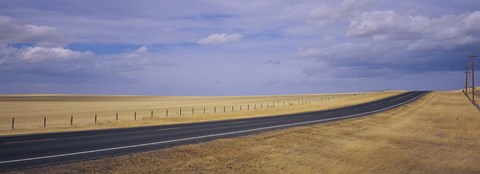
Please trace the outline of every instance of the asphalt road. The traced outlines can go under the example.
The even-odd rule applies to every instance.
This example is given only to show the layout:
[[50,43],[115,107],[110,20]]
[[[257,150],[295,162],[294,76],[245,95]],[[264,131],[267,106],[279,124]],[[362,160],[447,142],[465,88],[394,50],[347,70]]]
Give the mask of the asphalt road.
[[270,130],[304,125],[362,116],[387,110],[406,104],[415,100],[428,93],[424,91],[409,92],[367,103],[347,107],[328,110],[276,116],[206,122],[185,124],[155,126],[145,127],[87,131],[72,132],[0,137],[0,171],[4,171],[43,166],[78,161],[151,150],[185,144],[195,143],[225,137],[232,137],[237,136]]

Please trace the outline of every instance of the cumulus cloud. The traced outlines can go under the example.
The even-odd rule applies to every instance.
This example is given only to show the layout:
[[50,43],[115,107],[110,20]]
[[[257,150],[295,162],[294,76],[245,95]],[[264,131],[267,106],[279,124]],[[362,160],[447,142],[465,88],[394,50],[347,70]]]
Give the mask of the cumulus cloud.
[[[88,83],[88,82],[113,84],[114,83],[125,83],[135,81],[122,75],[118,72],[131,72],[141,69],[141,63],[147,63],[146,60],[131,59],[125,58],[125,54],[101,56],[89,51],[76,51],[64,46],[58,33],[57,29],[53,27],[27,24],[19,24],[9,17],[4,16],[0,16],[0,75],[0,83],[19,84],[19,86],[38,85],[47,85],[47,88],[58,85],[66,85]],[[141,47],[128,55],[134,56],[138,56],[147,52],[149,48]]]
[[[327,65],[336,67],[335,73],[330,74],[335,77],[373,77],[388,76],[388,74],[404,74],[434,71],[451,71],[457,68],[451,65],[459,63],[451,58],[459,55],[466,54],[480,42],[480,11],[455,15],[443,15],[436,17],[430,17],[421,15],[401,14],[390,10],[384,11],[380,11],[374,10],[363,13],[351,21],[345,36],[352,38],[369,38],[369,40],[360,39],[355,42],[351,40],[347,42],[324,47],[312,48],[300,50],[297,55],[299,57],[307,57],[314,58],[319,62],[327,63]],[[320,74],[323,72],[314,66],[313,68],[305,69],[304,73],[308,76],[317,72]],[[438,52],[433,52],[428,50],[437,50]]]
[[147,47],[143,46],[141,46],[141,47],[134,51],[126,55],[126,57],[131,58],[139,57],[144,54],[147,53],[148,49]]
[[313,10],[309,14],[309,22],[322,27],[326,25],[334,22],[340,20],[346,20],[351,18],[367,9],[376,1],[374,0],[343,0],[341,4],[335,5],[322,5]]
[[6,44],[7,43],[31,43],[50,44],[54,42],[60,42],[60,36],[55,28],[46,26],[32,25],[24,25],[16,23],[9,17],[0,15],[0,43]]
[[401,16],[396,14],[392,11],[371,11],[363,13],[359,18],[352,21],[349,26],[347,33],[348,36],[362,37],[373,36],[386,36],[393,37],[391,36],[401,37],[401,36],[405,37],[414,36],[413,34],[421,32],[426,29],[429,24],[430,20],[426,17],[420,16]]
[[[26,24],[20,24],[16,22],[11,18],[7,16],[0,16],[0,58],[5,59],[1,62],[8,62],[12,59],[17,59],[34,62],[46,60],[51,60],[70,59],[88,56],[92,56],[94,54],[90,52],[77,52],[61,47],[61,37],[57,29],[53,27],[36,25]],[[19,43],[28,43],[34,45],[32,46],[19,48],[10,46],[8,44],[17,44]]]
[[51,60],[62,60],[79,58],[83,57],[94,56],[94,53],[86,51],[87,52],[82,52],[72,51],[72,50],[60,47],[52,47],[54,48],[35,46],[37,47],[32,47],[22,48],[19,52],[20,58],[27,61],[38,62],[36,61]]
[[202,45],[211,44],[219,44],[229,42],[237,41],[241,39],[242,37],[242,35],[238,34],[230,34],[222,33],[220,34],[216,33],[204,38],[203,38],[197,41],[197,44],[204,44]]
[[452,15],[446,15],[436,18],[432,18],[423,16],[407,15],[399,15],[392,11],[371,11],[363,13],[359,18],[352,21],[348,28],[347,35],[353,37],[371,37],[375,40],[406,40],[411,42],[405,47],[409,50],[425,50],[437,48],[451,48],[480,42],[480,11],[476,11],[468,14]]

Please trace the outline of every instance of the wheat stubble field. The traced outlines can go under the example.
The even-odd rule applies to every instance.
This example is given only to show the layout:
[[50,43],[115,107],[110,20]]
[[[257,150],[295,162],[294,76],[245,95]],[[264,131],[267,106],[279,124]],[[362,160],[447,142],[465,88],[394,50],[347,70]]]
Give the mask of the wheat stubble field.
[[[0,135],[6,135],[36,133],[82,130],[126,127],[182,123],[228,119],[275,115],[320,110],[346,106],[371,101],[401,93],[401,91],[389,91],[354,94],[295,95],[275,96],[242,96],[220,97],[193,97],[189,96],[181,97],[117,96],[92,96],[70,95],[0,95]],[[15,129],[11,129],[11,118],[15,118]],[[94,114],[98,115],[98,123],[94,125]],[[46,115],[47,123],[45,129],[43,123]],[[318,101],[306,103],[306,101],[316,99]],[[69,125],[73,114],[73,125]],[[136,111],[137,121],[133,120]],[[115,121],[117,112],[119,120]],[[168,108],[169,116],[165,115]],[[182,115],[180,116],[180,108],[182,108]]]
[[470,104],[461,92],[433,92],[413,103],[399,108],[365,117],[308,126],[304,126],[256,134],[243,137],[222,139],[204,143],[182,146],[148,152],[61,165],[21,171],[18,173],[479,173],[480,149],[480,113]]

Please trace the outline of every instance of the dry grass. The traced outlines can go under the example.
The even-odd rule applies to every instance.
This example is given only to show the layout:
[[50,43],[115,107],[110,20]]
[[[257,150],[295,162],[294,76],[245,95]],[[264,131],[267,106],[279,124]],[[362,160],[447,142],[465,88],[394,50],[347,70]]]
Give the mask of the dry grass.
[[[361,95],[332,94],[328,95],[304,95],[270,96],[232,97],[150,97],[128,96],[86,96],[64,95],[30,95],[0,96],[0,135],[52,132],[97,129],[139,126],[181,123],[262,116],[267,116],[292,113],[326,109],[356,104],[374,100],[401,93],[399,90],[387,92],[365,93]],[[335,96],[343,96],[343,98],[302,104],[297,104],[299,100],[326,98]],[[47,129],[43,128],[43,115],[47,115]],[[11,117],[15,117],[15,130],[11,130]],[[70,127],[70,115],[74,115],[74,125]],[[94,125],[94,114],[98,114],[98,124]],[[137,121],[133,121],[134,111],[137,111]],[[179,116],[179,107],[183,108],[183,116]],[[119,113],[119,122],[115,122],[115,114]],[[151,110],[154,110],[154,119],[150,118]],[[194,106],[197,114],[193,115],[191,110]],[[203,106],[206,106],[206,114],[203,114]],[[169,111],[169,116],[165,117],[167,107]],[[273,101],[277,102],[275,107],[271,107]],[[217,113],[214,113],[214,106],[217,106]],[[224,106],[226,106],[226,113],[223,113]],[[230,110],[234,105],[234,112]],[[289,106],[289,102],[295,104]],[[268,102],[270,107],[266,109]],[[240,105],[243,106],[240,112]]]
[[480,113],[470,105],[464,95],[458,92],[434,92],[411,104],[400,108],[366,117],[309,126],[305,126],[274,131],[236,138],[222,139],[204,143],[176,147],[148,152],[61,165],[21,171],[18,173],[449,173],[480,173]]

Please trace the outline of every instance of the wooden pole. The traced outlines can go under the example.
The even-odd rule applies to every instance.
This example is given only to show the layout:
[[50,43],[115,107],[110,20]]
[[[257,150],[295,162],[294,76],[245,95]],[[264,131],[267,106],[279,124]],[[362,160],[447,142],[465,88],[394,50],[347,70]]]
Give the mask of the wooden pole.
[[47,118],[45,115],[44,120],[44,128],[46,128],[46,124]]
[[464,91],[467,96],[468,94],[468,77],[469,71],[468,70],[469,66],[468,65],[468,61],[466,65],[465,78],[465,91]]
[[475,103],[476,103],[475,100],[475,75],[474,77],[475,73],[475,65],[476,63],[474,59],[476,56],[477,55],[472,55],[472,63],[471,61],[472,66],[471,64],[472,68],[471,66],[472,72],[471,70],[472,78],[472,102]]
[[95,114],[94,123],[95,124],[97,124],[97,114]]
[[116,113],[116,121],[118,121],[118,113]]
[[12,131],[15,127],[15,118],[12,118]]
[[73,124],[73,115],[71,115],[71,120],[70,118],[71,127]]
[[134,115],[134,119],[136,122],[137,118],[137,115],[135,110]]

